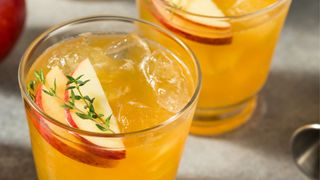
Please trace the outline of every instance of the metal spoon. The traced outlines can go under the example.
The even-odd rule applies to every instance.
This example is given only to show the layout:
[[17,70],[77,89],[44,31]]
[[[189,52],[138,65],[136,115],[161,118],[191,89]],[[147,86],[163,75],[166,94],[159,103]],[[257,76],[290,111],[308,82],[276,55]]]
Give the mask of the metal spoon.
[[319,160],[320,152],[320,124],[313,124],[309,125],[306,125],[296,130],[293,135],[291,141],[291,147],[293,159],[294,159],[296,164],[303,173],[312,179],[316,179],[318,180],[320,179],[320,175],[319,173],[320,169],[319,164],[320,158]]

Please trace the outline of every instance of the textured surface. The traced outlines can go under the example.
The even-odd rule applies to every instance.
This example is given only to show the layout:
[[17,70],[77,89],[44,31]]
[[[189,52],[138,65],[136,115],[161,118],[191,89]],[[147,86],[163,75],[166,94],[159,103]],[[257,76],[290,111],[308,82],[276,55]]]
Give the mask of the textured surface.
[[[222,180],[263,180],[267,179],[278,180],[302,180],[306,179],[297,169],[290,158],[289,139],[294,130],[303,124],[312,123],[319,121],[319,33],[319,0],[302,1],[294,0],[290,13],[276,52],[271,73],[268,81],[262,92],[258,109],[251,121],[242,128],[223,136],[212,138],[202,138],[191,136],[188,141],[178,175],[178,180],[205,180],[209,179]],[[134,1],[120,0],[28,0],[28,19],[24,33],[14,50],[0,66],[0,180],[17,179],[31,180],[36,178],[29,141],[28,131],[17,82],[17,69],[20,58],[25,49],[36,36],[52,25],[66,20],[89,15],[105,14],[110,15],[136,16]]]

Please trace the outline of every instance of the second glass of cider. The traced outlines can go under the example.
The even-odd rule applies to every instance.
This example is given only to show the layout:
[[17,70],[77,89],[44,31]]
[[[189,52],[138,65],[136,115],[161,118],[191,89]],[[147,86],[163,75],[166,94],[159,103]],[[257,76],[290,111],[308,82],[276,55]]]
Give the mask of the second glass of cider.
[[246,122],[255,110],[258,94],[267,79],[274,50],[291,2],[291,0],[175,0],[138,0],[137,5],[139,9],[139,15],[143,19],[160,24],[175,33],[192,49],[199,60],[203,75],[203,84],[195,117],[192,125],[191,132],[200,135],[213,135],[225,133],[238,127]]

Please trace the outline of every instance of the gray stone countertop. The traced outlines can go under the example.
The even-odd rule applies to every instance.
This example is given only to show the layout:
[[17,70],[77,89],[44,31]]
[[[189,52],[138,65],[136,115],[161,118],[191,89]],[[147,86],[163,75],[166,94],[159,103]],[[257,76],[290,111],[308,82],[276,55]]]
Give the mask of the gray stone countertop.
[[[217,137],[200,137],[190,136],[187,143],[177,178],[179,180],[272,180],[306,180],[305,176],[296,168],[290,156],[289,139],[295,129],[304,124],[319,122],[319,62],[320,58],[319,49],[319,0],[294,0],[291,9],[289,16],[276,51],[270,76],[261,94],[258,108],[250,122],[239,129],[225,135]],[[24,32],[15,48],[4,62],[0,64],[0,180],[7,180],[16,179],[31,180],[36,179],[29,139],[28,129],[26,121],[17,81],[17,70],[19,61],[23,52],[32,40],[51,25],[67,20],[90,15],[104,14],[109,15],[118,15],[136,17],[135,5],[133,0],[27,0],[28,16]]]

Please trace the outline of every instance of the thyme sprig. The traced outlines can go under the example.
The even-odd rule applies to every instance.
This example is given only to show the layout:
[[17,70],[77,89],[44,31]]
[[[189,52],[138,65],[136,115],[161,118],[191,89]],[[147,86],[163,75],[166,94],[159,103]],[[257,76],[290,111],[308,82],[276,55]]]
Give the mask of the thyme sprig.
[[[41,90],[48,95],[56,98],[63,103],[62,107],[76,112],[74,113],[80,118],[84,120],[89,120],[93,121],[96,125],[99,130],[104,131],[108,131],[112,133],[116,133],[110,128],[110,122],[112,115],[107,116],[106,118],[104,114],[97,113],[95,109],[94,104],[95,99],[83,94],[81,90],[81,87],[88,83],[91,80],[82,80],[84,75],[80,75],[79,77],[75,78],[66,74],[66,78],[68,79],[66,91],[71,95],[66,103],[64,98],[57,96],[57,90],[56,79],[54,80],[53,87],[47,87],[44,74],[42,70],[38,71],[35,71],[34,76],[35,74],[35,80],[30,81],[27,87],[28,95],[35,101],[35,88],[38,84],[42,84],[45,88]],[[84,104],[84,111],[75,105],[75,101],[82,101]]]

